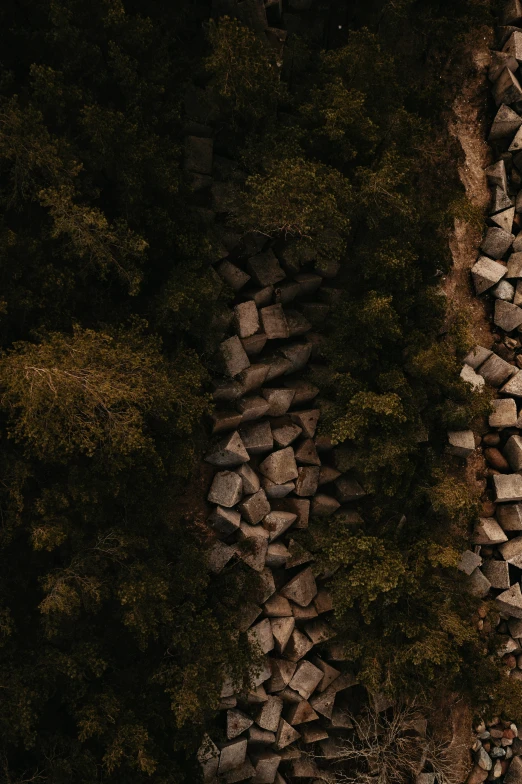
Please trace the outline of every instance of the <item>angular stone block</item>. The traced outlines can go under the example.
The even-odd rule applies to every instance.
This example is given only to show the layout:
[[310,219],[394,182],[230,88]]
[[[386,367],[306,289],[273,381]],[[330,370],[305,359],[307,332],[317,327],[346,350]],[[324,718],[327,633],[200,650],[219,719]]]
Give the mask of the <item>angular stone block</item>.
[[255,769],[250,761],[247,757],[243,765],[225,774],[222,778],[223,784],[237,784],[237,782],[243,782],[247,780],[250,780],[255,773]]
[[292,603],[292,611],[296,622],[304,622],[312,620],[316,618],[318,614],[313,601],[309,605],[302,607],[296,604]]
[[331,720],[335,701],[336,692],[330,688],[310,698],[309,702],[315,711],[325,717]]
[[522,373],[517,369],[513,368],[513,373],[511,377],[507,383],[502,387],[500,391],[505,394],[508,394],[514,397],[522,397]]
[[313,440],[307,437],[295,450],[295,456],[297,463],[313,466],[320,466],[321,462]]
[[314,598],[317,594],[317,587],[313,573],[309,566],[289,581],[280,591],[281,595],[300,606],[304,607],[311,603]]
[[494,323],[506,332],[511,332],[517,328],[522,322],[522,309],[512,303],[497,299],[495,303],[494,319]]
[[259,388],[265,380],[269,371],[269,365],[262,363],[252,364],[252,365],[241,372],[238,377],[238,381],[241,383],[242,389],[242,393],[244,394]]
[[256,283],[263,287],[274,285],[285,278],[285,274],[272,250],[268,250],[250,258],[247,263],[247,267]]
[[263,330],[268,339],[283,339],[288,338],[290,334],[288,325],[283,308],[280,304],[276,304],[260,309],[260,316]]
[[270,661],[272,675],[267,684],[267,688],[270,693],[276,692],[280,692],[287,686],[293,675],[297,666],[296,664],[285,659],[275,658],[271,658]]
[[276,417],[283,416],[288,410],[295,396],[295,392],[291,389],[281,388],[269,388],[267,389],[263,389],[261,393],[267,402],[268,406],[267,415]]
[[293,662],[297,662],[303,658],[312,649],[313,644],[307,636],[296,628],[295,628],[285,650],[285,658]]
[[290,414],[291,420],[301,428],[305,437],[310,438],[314,437],[320,415],[320,409],[312,409],[314,410],[301,411]]
[[218,506],[207,519],[207,521],[212,528],[218,533],[224,536],[228,536],[236,532],[239,528],[241,520],[240,514],[235,510]]
[[281,355],[274,355],[266,359],[269,363],[269,370],[266,379],[267,382],[275,379],[285,374],[291,370],[292,366],[292,361]]
[[257,525],[264,517],[270,513],[271,509],[270,504],[263,489],[259,489],[256,493],[246,498],[240,506],[241,512],[246,521],[252,525]]
[[321,693],[327,690],[341,674],[341,672],[318,657],[314,657],[313,662],[322,672],[323,676],[317,687],[317,692]]
[[287,380],[284,382],[286,387],[294,392],[294,398],[291,405],[300,405],[311,402],[319,394],[319,389],[311,383],[300,380]]
[[269,617],[288,617],[292,616],[292,611],[290,603],[286,598],[279,595],[279,594],[275,594],[267,600],[264,605],[264,613]]
[[274,298],[276,303],[286,304],[294,300],[301,292],[300,284],[296,281],[290,281],[286,280],[274,287]]
[[273,508],[278,511],[287,511],[297,515],[294,525],[296,529],[304,529],[308,528],[310,508],[310,500],[303,498],[296,498],[290,497],[274,502]]
[[286,563],[290,556],[290,554],[286,546],[281,542],[276,542],[269,544],[266,559],[266,565],[272,569],[283,568],[285,567]]
[[216,267],[216,271],[225,282],[236,292],[245,286],[251,278],[242,270],[233,264],[226,260],[224,260]]
[[260,649],[265,654],[269,653],[274,647],[274,639],[271,624],[269,619],[265,618],[248,630],[247,634],[249,642],[255,649]]
[[242,479],[237,473],[229,471],[223,471],[215,474],[208,496],[208,501],[223,507],[230,507],[234,506],[241,500],[242,494]]
[[511,617],[522,619],[522,595],[520,585],[521,584],[517,583],[496,597],[496,604],[499,611],[505,613]]
[[323,589],[318,592],[318,593],[314,600],[314,605],[316,609],[319,614],[325,613],[330,611],[333,609],[333,605],[332,598],[330,594],[327,590]]
[[298,473],[293,449],[289,447],[274,452],[270,455],[260,464],[259,469],[260,473],[276,484],[282,484],[297,479]]
[[247,495],[252,495],[258,492],[260,488],[260,482],[258,476],[252,468],[246,463],[236,469],[236,473],[241,477],[243,484],[243,492]]
[[329,484],[334,481],[341,476],[341,472],[331,466],[323,465],[320,470],[319,485]]
[[[490,292],[494,298],[505,301],[505,302],[512,303],[514,299],[515,293],[515,289],[513,285],[507,280],[503,279],[497,285],[492,288]],[[508,271],[509,274],[509,268]]]
[[209,548],[207,555],[207,563],[210,571],[215,574],[219,574],[236,553],[235,548],[228,545],[218,540]]
[[504,447],[503,453],[513,471],[518,471],[522,470],[522,439],[519,435],[514,435],[509,438]]
[[[287,714],[287,721],[293,726],[313,722],[319,718],[318,714],[313,709],[307,700],[302,700],[302,701],[291,706],[291,707]],[[303,735],[303,728],[300,727],[301,734]]]
[[510,105],[522,99],[522,89],[517,78],[508,68],[505,68],[496,81],[493,86],[493,96],[497,106],[504,104]]
[[522,504],[501,504],[497,507],[496,512],[497,520],[504,531],[522,531]]
[[469,576],[474,572],[476,568],[482,566],[482,560],[481,556],[477,554],[470,550],[466,550],[462,555],[459,564],[457,568],[462,571]]
[[491,185],[500,187],[503,191],[507,193],[508,187],[505,160],[502,158],[486,168],[485,173],[488,181]]
[[263,704],[258,713],[256,718],[256,722],[261,728],[272,732],[276,732],[278,727],[283,707],[283,701],[280,697],[274,696],[269,696],[268,700]]
[[485,562],[482,567],[482,572],[489,581],[492,587],[496,589],[500,589],[504,590],[510,588],[509,567],[507,561],[500,561],[491,559]]
[[496,493],[496,499],[497,503],[501,503],[513,501],[522,501],[522,477],[518,474],[504,474],[502,475],[493,475],[493,481]]
[[279,499],[285,497],[295,489],[295,482],[289,482],[279,485],[274,483],[265,477],[262,477],[262,485],[269,499]]
[[499,282],[507,273],[507,268],[503,265],[485,256],[481,256],[472,268],[471,273],[476,293],[481,294]]
[[315,495],[318,487],[320,468],[317,466],[300,466],[298,469],[298,477],[295,486],[295,492],[297,496],[304,497],[310,497]]
[[302,432],[301,428],[296,425],[284,425],[280,427],[274,428],[273,433],[274,440],[278,446],[283,447],[288,446],[296,440]]
[[269,540],[272,542],[284,533],[293,524],[297,517],[295,513],[283,511],[272,511],[266,515],[263,521],[263,525],[269,536]]
[[481,518],[475,527],[473,534],[472,540],[474,544],[485,545],[491,545],[500,544],[507,541],[508,538],[495,519],[491,518]]
[[263,333],[258,333],[247,338],[241,340],[243,347],[249,357],[253,355],[259,354],[265,346],[267,341],[267,336]]
[[204,782],[212,782],[215,778],[217,774],[219,762],[219,749],[206,733],[203,739],[203,741],[197,753],[197,758],[202,770]]
[[477,391],[482,390],[485,386],[485,379],[474,371],[470,366],[464,365],[461,371],[460,376],[461,379],[472,386],[473,390]]
[[522,8],[520,0],[507,0],[502,6],[500,21],[503,26],[518,25],[522,20]]
[[317,645],[330,639],[335,635],[331,627],[322,619],[314,619],[304,624],[304,631],[314,644]]
[[312,326],[311,324],[302,313],[292,309],[286,309],[285,314],[289,333],[289,337],[296,337],[304,335],[311,330]]
[[275,733],[264,730],[260,728],[253,724],[249,731],[249,740],[250,744],[263,745],[267,746],[272,745],[275,741]]
[[276,736],[275,749],[281,749],[285,748],[301,737],[298,731],[283,719],[280,720]]
[[250,784],[274,784],[276,778],[277,772],[281,757],[271,752],[265,752],[261,755],[258,755],[254,761],[256,770],[256,774],[251,780]]
[[504,543],[500,544],[498,548],[502,556],[506,562],[511,562],[518,560],[518,557],[522,555],[522,536],[518,536]]
[[273,449],[273,438],[271,429],[268,421],[264,421],[245,425],[240,427],[239,432],[245,447],[249,455],[267,452]]
[[250,457],[237,431],[225,438],[218,443],[205,458],[206,462],[219,467],[234,467],[249,461]]
[[251,568],[261,574],[265,568],[265,562],[268,545],[268,539],[264,534],[265,532],[262,526],[250,526],[245,523],[241,523],[239,537],[243,544],[238,550],[238,556]]
[[513,110],[508,106],[504,104],[499,107],[493,122],[489,136],[489,141],[495,141],[502,138],[511,137],[515,134],[522,124],[522,118]]
[[299,663],[293,677],[289,683],[289,686],[296,691],[307,701],[323,678],[323,672],[310,662],[305,660]]
[[237,304],[234,309],[235,320],[238,334],[240,338],[247,338],[253,335],[258,331],[260,326],[258,310],[254,301],[252,300],[246,300],[248,301]]
[[306,366],[310,358],[312,351],[312,347],[311,343],[294,343],[281,347],[280,351],[283,356],[290,364],[287,370],[285,370],[285,375],[300,371]]
[[464,363],[468,365],[476,371],[488,358],[492,356],[492,351],[481,346],[477,345],[468,353],[464,359]]
[[484,598],[489,592],[491,585],[489,581],[481,571],[478,567],[474,571],[468,579],[466,588],[469,594],[478,598]]
[[493,412],[489,416],[489,425],[496,428],[515,427],[518,416],[516,402],[511,398],[505,399],[497,399],[492,401]]
[[220,760],[219,761],[219,773],[220,775],[239,767],[244,764],[246,758],[247,744],[247,738],[239,738],[221,746]]
[[231,740],[246,732],[254,723],[252,719],[240,710],[235,709],[227,711],[227,738]]
[[220,351],[224,365],[228,374],[233,377],[237,375],[243,370],[250,366],[250,361],[246,353],[238,336],[234,335],[220,344]]
[[451,454],[464,458],[470,455],[475,449],[474,433],[470,430],[465,431],[448,431],[448,443],[447,451]]
[[487,383],[494,387],[499,387],[511,377],[518,372],[516,368],[511,365],[496,354],[492,354],[480,367],[477,372],[485,379]]
[[274,618],[270,619],[270,622],[276,650],[279,654],[283,653],[295,628],[295,618],[286,616],[279,618]]

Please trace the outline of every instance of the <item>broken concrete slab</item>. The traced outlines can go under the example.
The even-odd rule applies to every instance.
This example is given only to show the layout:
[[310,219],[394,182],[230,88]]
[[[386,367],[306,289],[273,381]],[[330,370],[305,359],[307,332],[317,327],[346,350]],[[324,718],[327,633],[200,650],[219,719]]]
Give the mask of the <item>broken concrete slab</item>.
[[464,363],[469,366],[475,370],[477,370],[488,358],[492,356],[493,352],[490,350],[478,345],[476,345],[464,358]]
[[238,375],[242,371],[250,366],[250,361],[238,336],[234,335],[221,343],[219,348],[224,365],[228,374],[233,377]]
[[247,300],[236,305],[234,309],[235,320],[238,334],[240,338],[247,338],[255,334],[260,328],[259,314],[254,300]]
[[222,507],[233,507],[241,500],[242,494],[242,479],[237,473],[229,471],[223,471],[215,474],[212,484],[207,497],[209,502],[216,504]]
[[295,485],[295,495],[302,497],[310,497],[315,495],[318,487],[320,468],[317,466],[298,466],[298,476]]
[[[507,267],[485,256],[480,256],[476,263],[471,269],[471,273],[476,293],[481,294],[499,282],[507,273]],[[498,231],[502,231],[500,228]]]
[[281,595],[302,607],[306,606],[312,602],[318,591],[314,576],[310,567],[308,567],[293,578],[280,590]]
[[212,528],[218,533],[224,536],[228,536],[236,532],[239,528],[241,520],[240,513],[235,510],[218,506],[207,519],[207,521]]
[[449,454],[464,458],[468,457],[475,449],[475,441],[473,432],[469,429],[464,431],[448,431],[448,445],[446,449]]
[[496,510],[497,520],[504,531],[522,531],[522,504],[511,503],[499,505]]
[[510,617],[522,619],[522,595],[520,585],[518,582],[496,597],[495,601],[499,610]]
[[513,501],[522,501],[522,477],[518,474],[501,474],[493,476],[493,482],[496,493],[496,499],[497,503],[503,503]]
[[499,108],[493,122],[489,136],[489,141],[495,141],[504,138],[513,136],[522,125],[522,118],[512,109],[503,103]]
[[495,303],[494,319],[494,323],[506,332],[511,332],[522,324],[522,308],[519,307],[509,302],[497,299]]
[[252,525],[256,525],[271,512],[270,504],[263,489],[261,487],[257,492],[246,498],[240,506],[241,512],[244,518]]
[[287,448],[274,452],[265,459],[259,466],[259,472],[276,484],[283,484],[298,478],[298,473],[294,453],[292,446]]
[[247,263],[247,267],[253,278],[262,288],[276,284],[281,281],[286,277],[273,251],[269,249],[250,258]]
[[494,518],[480,518],[474,529],[472,540],[474,544],[485,545],[493,545],[500,544],[507,541],[508,537]]
[[237,431],[235,431],[223,439],[214,447],[206,457],[205,461],[218,467],[234,467],[249,461],[250,457]]
[[507,561],[501,561],[490,559],[483,564],[482,568],[482,572],[493,588],[504,590],[510,588],[509,567]]
[[474,572],[476,568],[482,566],[482,560],[481,556],[474,552],[470,550],[466,550],[462,555],[459,564],[457,568],[462,571],[469,576]]
[[477,372],[485,379],[487,383],[494,387],[499,387],[511,377],[519,371],[514,367],[497,355],[493,353],[480,367]]
[[492,401],[493,412],[490,414],[488,419],[490,427],[494,427],[500,429],[508,427],[514,427],[516,424],[518,416],[515,400],[511,398],[505,399],[497,399]]
[[260,454],[273,450],[273,437],[269,421],[263,421],[261,422],[255,422],[244,425],[239,428],[239,433],[242,439],[244,445],[249,455]]
[[266,515],[263,521],[263,526],[268,533],[270,542],[275,540],[291,527],[297,517],[295,513],[283,511],[272,511]]

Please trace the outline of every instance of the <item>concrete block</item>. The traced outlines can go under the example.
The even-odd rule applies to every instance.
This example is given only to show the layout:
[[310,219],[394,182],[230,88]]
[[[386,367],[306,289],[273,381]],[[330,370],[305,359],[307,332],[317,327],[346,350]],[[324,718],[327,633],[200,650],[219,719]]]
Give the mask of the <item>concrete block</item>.
[[508,538],[495,519],[491,518],[480,518],[474,529],[472,540],[474,544],[490,546],[506,542]]
[[276,735],[275,749],[282,749],[288,746],[292,743],[300,738],[300,733],[283,719],[281,717]]
[[470,455],[475,449],[475,441],[473,432],[469,429],[464,431],[448,431],[448,440],[449,444],[447,448],[448,453],[464,458]]
[[238,380],[241,384],[242,388],[242,394],[245,394],[259,388],[264,382],[267,377],[269,370],[269,365],[262,363],[256,363],[242,371],[238,376]]
[[511,377],[519,371],[496,354],[492,354],[481,366],[477,372],[485,379],[487,383],[494,387],[499,387]]
[[261,487],[257,492],[246,498],[240,506],[241,512],[246,521],[252,525],[256,525],[262,521],[265,516],[269,514],[271,510],[270,504],[263,489]]
[[267,687],[270,693],[277,692],[281,692],[288,684],[293,676],[297,666],[297,664],[286,659],[275,658],[271,658],[270,662],[272,674],[271,677],[267,683]]
[[267,389],[263,389],[261,393],[267,402],[268,406],[267,415],[275,417],[283,416],[288,410],[295,396],[295,391],[291,389],[281,388],[269,388]]
[[239,767],[244,764],[246,758],[247,744],[247,738],[239,738],[225,744],[221,748],[219,763],[219,773],[220,775]]
[[[481,256],[472,268],[471,273],[476,293],[480,295],[498,283],[507,273],[507,268],[503,265],[485,256]],[[500,228],[498,231],[502,231]]]
[[270,731],[264,730],[253,724],[249,731],[249,743],[251,744],[268,746],[273,744],[275,741],[275,733]]
[[209,502],[225,507],[230,507],[234,506],[241,500],[242,494],[242,479],[237,473],[229,471],[223,471],[215,474],[210,490],[207,497]]
[[215,574],[219,574],[236,553],[235,548],[217,540],[210,547],[207,553],[207,564],[210,571]]
[[508,68],[505,68],[496,81],[493,86],[493,96],[497,106],[504,104],[510,105],[519,101],[522,99],[522,89],[517,78]]
[[207,521],[214,531],[224,536],[228,536],[236,532],[239,528],[241,520],[239,512],[229,508],[225,508],[218,506],[207,519]]
[[304,660],[298,664],[297,668],[293,677],[289,683],[290,688],[295,690],[307,701],[323,678],[323,672],[309,661]]
[[256,718],[256,722],[261,728],[272,732],[276,732],[278,727],[283,707],[283,701],[280,697],[274,696],[269,696],[267,701],[261,706]]
[[272,250],[270,250],[260,253],[250,258],[247,263],[247,267],[252,277],[257,284],[262,287],[272,286],[285,279],[285,274]]
[[301,294],[301,285],[296,281],[292,281],[286,280],[274,287],[274,299],[276,303],[286,304],[292,301]]
[[284,448],[294,442],[298,438],[302,431],[301,428],[296,425],[283,425],[283,426],[274,428],[273,433],[273,438],[277,445]]
[[297,518],[296,513],[281,511],[272,511],[266,515],[263,521],[263,526],[267,532],[270,540],[272,542],[288,530]]
[[319,478],[319,486],[333,482],[341,476],[341,472],[331,466],[323,465],[321,468]]
[[254,762],[256,770],[256,774],[251,780],[250,784],[274,784],[277,773],[277,769],[282,758],[272,752],[264,752],[263,754],[258,756]]
[[482,567],[482,572],[489,581],[492,587],[496,589],[506,590],[510,587],[509,566],[506,561],[500,561],[491,559],[485,562]]
[[282,306],[278,304],[265,307],[260,310],[260,316],[263,330],[268,339],[283,339],[288,338],[290,334],[288,324]]
[[246,353],[238,336],[235,335],[220,343],[220,351],[224,366],[228,374],[233,377],[238,375],[242,371],[250,366],[250,361]]
[[285,314],[288,327],[289,335],[291,338],[305,335],[312,327],[312,325],[302,313],[293,309],[286,309]]
[[235,709],[227,711],[227,738],[231,740],[246,732],[254,723],[252,719],[240,710]]
[[522,309],[516,305],[506,301],[497,299],[495,303],[494,318],[494,323],[506,332],[511,332],[517,328],[522,322]]
[[304,624],[304,631],[314,644],[317,645],[330,639],[335,635],[331,627],[322,619],[314,619]]
[[291,405],[302,405],[311,402],[318,395],[319,389],[314,385],[308,382],[300,380],[285,380],[285,387],[286,387],[294,392],[294,398]]
[[207,734],[203,737],[203,741],[197,753],[197,759],[202,769],[203,779],[204,783],[213,782],[217,774],[219,763],[219,749]]
[[238,334],[240,338],[247,338],[255,334],[260,328],[259,314],[254,300],[247,300],[236,305],[234,309],[235,321]]
[[236,430],[243,418],[241,414],[233,410],[223,410],[221,411],[217,411],[212,414],[212,420],[213,424],[212,431],[213,435],[228,431],[229,430]]
[[517,369],[513,368],[513,372],[511,377],[503,387],[502,387],[500,391],[505,394],[508,394],[514,397],[522,397],[522,373]]
[[280,654],[284,653],[284,651],[290,639],[295,627],[295,618],[286,616],[279,618],[271,618],[270,623],[274,640],[275,650]]
[[240,427],[239,432],[244,445],[249,455],[259,454],[273,450],[273,437],[270,425],[268,421],[263,421],[244,425]]
[[288,497],[273,503],[274,510],[281,511],[288,511],[298,515],[293,526],[297,529],[304,529],[308,528],[310,508],[310,499],[298,498]]
[[281,542],[276,542],[269,544],[266,559],[266,565],[273,569],[284,568],[288,559],[290,558],[290,554],[286,546]]
[[290,603],[286,598],[276,593],[267,600],[264,605],[264,611],[266,616],[271,617],[288,617],[292,616],[292,611]]
[[308,342],[306,343],[292,343],[281,347],[280,351],[284,358],[290,362],[290,367],[285,371],[285,375],[300,371],[306,366],[310,358],[312,351],[312,344]]
[[298,475],[295,487],[295,492],[297,496],[306,497],[314,496],[318,487],[320,468],[317,466],[300,466],[298,469]]
[[206,457],[205,461],[215,466],[224,468],[237,466],[249,461],[250,457],[237,431],[235,431],[223,439],[212,449]]
[[263,333],[258,333],[247,338],[241,339],[242,344],[245,351],[249,357],[259,354],[265,346],[267,341],[267,336]]
[[462,555],[458,567],[458,569],[463,572],[469,576],[474,572],[476,568],[482,566],[482,560],[481,556],[477,554],[470,550],[466,550]]
[[274,452],[270,455],[260,464],[259,469],[260,473],[276,484],[281,484],[298,478],[298,472],[293,449],[289,447]]
[[497,428],[514,427],[516,424],[518,416],[515,400],[511,398],[505,399],[497,399],[492,401],[493,412],[489,416],[489,426]]
[[509,502],[522,500],[522,477],[518,474],[505,474],[501,475],[493,475],[493,482],[496,493],[496,499],[497,503]]
[[479,391],[485,387],[485,381],[483,377],[478,374],[468,365],[464,365],[460,373],[460,378],[465,382],[471,385],[474,390]]
[[497,596],[495,600],[497,607],[500,612],[504,613],[510,617],[522,619],[522,595],[520,585],[521,584],[517,583],[507,590]]
[[223,784],[237,784],[237,782],[243,782],[247,780],[250,780],[255,773],[255,769],[250,761],[248,757],[247,757],[243,765],[225,774],[222,778]]
[[255,472],[248,463],[246,463],[236,469],[236,473],[241,477],[243,484],[243,492],[247,495],[252,495],[258,492],[260,488],[260,480]]
[[518,561],[520,556],[522,555],[522,536],[518,536],[510,540],[499,545],[498,549],[505,561],[511,563]]
[[292,361],[281,354],[277,354],[267,358],[269,365],[269,370],[266,379],[267,382],[271,381],[291,371],[292,365]]
[[[293,726],[313,722],[319,719],[319,715],[315,712],[307,700],[303,699],[300,703],[293,704],[288,711],[286,717],[287,721]],[[304,728],[300,727],[299,730],[302,735]]]
[[231,288],[236,292],[240,290],[250,281],[251,277],[238,267],[227,260],[224,260],[216,267],[216,271],[225,282]]
[[295,450],[295,457],[298,464],[314,466],[320,466],[321,462],[313,440],[307,437]]
[[503,454],[514,472],[522,470],[522,438],[517,435],[512,435],[506,443],[503,450]]
[[498,110],[493,122],[489,135],[489,141],[495,141],[502,138],[511,137],[515,134],[522,124],[522,118],[508,106],[503,103]]
[[514,503],[506,503],[498,506],[496,510],[496,516],[499,523],[503,530],[508,532],[515,531],[522,531],[522,505]]
[[357,480],[351,476],[345,474],[338,478],[335,482],[337,497],[341,503],[346,503],[352,501],[356,501],[366,496],[366,493]]
[[470,366],[472,369],[477,370],[488,358],[492,356],[493,352],[492,351],[481,346],[477,345],[468,353],[464,359],[464,363]]
[[313,438],[315,433],[320,415],[320,409],[312,409],[310,410],[294,412],[290,414],[291,420],[302,429],[304,437]]
[[285,658],[293,662],[299,662],[310,651],[313,646],[313,644],[307,636],[296,628],[295,628],[287,645],[285,651]]
[[317,594],[317,587],[313,573],[310,567],[302,571],[289,581],[280,591],[281,595],[302,607],[306,606],[311,603],[314,598]]
[[478,567],[468,578],[466,588],[471,595],[478,598],[485,598],[489,592],[491,585],[489,581]]
[[265,618],[248,630],[247,634],[249,642],[257,652],[258,648],[265,654],[269,653],[274,647],[274,639],[271,624],[269,619]]
[[262,485],[269,499],[279,499],[285,497],[295,489],[295,482],[289,482],[279,485],[274,483],[265,477],[262,477]]

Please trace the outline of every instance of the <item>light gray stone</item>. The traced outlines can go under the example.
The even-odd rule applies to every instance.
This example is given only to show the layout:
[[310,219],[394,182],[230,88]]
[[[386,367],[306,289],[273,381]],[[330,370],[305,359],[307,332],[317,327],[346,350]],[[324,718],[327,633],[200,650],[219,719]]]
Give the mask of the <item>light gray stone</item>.
[[497,506],[496,515],[499,523],[504,531],[522,531],[522,504],[505,504]]
[[268,421],[250,423],[240,427],[239,432],[245,447],[249,455],[260,454],[267,452],[273,449],[273,438],[271,429]]
[[263,526],[269,534],[269,538],[271,542],[275,540],[291,527],[298,517],[294,512],[280,511],[272,511],[266,515],[263,521]]
[[243,492],[247,495],[251,495],[257,493],[260,488],[260,479],[252,468],[246,463],[236,469],[236,473],[241,477],[243,484]]
[[507,561],[500,561],[491,559],[485,562],[482,567],[482,571],[484,575],[489,581],[492,587],[496,589],[500,589],[504,590],[510,588],[509,567]]
[[489,425],[496,428],[515,427],[518,416],[516,404],[514,399],[510,398],[498,399],[492,401],[493,412],[489,416]]
[[496,354],[493,354],[479,367],[478,372],[485,380],[489,384],[494,387],[499,387],[513,375],[519,371]]
[[254,301],[252,300],[247,300],[247,301],[237,304],[234,309],[235,318],[238,334],[240,338],[246,338],[252,336],[258,331],[260,326],[258,310]]
[[505,301],[505,302],[512,303],[514,298],[515,292],[515,288],[508,280],[502,280],[491,289],[491,293],[494,298]]
[[[497,260],[502,258],[510,248],[514,239],[514,235],[497,227],[488,228],[485,236],[480,246],[483,253],[492,260]],[[492,265],[486,265],[481,256],[472,269],[472,273],[475,283],[477,293],[481,293],[499,280],[500,270]],[[504,276],[506,273],[506,268],[504,267]],[[481,282],[479,286],[479,279]]]
[[[490,210],[493,215],[491,215],[491,220],[497,214],[501,213],[504,210],[513,208],[513,202],[506,192],[501,188],[497,186],[493,186],[492,191],[492,200]],[[507,231],[511,231],[511,228],[508,228]],[[501,228],[505,228],[502,225]]]
[[253,278],[260,286],[265,287],[274,285],[281,281],[285,278],[285,274],[272,250],[269,250],[258,254],[250,258],[247,263],[247,267]]
[[497,608],[502,612],[507,614],[510,617],[522,619],[522,595],[519,582],[507,589],[496,598]]
[[223,471],[215,474],[208,496],[208,501],[223,507],[231,507],[236,505],[240,500],[242,496],[242,479],[237,473],[229,471]]
[[464,363],[472,368],[472,369],[477,370],[488,358],[492,356],[492,351],[481,346],[477,345],[468,353],[464,359]]
[[283,707],[283,700],[276,696],[269,696],[268,700],[263,704],[258,713],[256,718],[256,722],[261,728],[272,732],[276,732]]
[[285,657],[292,662],[297,662],[303,658],[313,648],[313,644],[307,636],[299,630],[295,628],[285,650]]
[[468,579],[467,584],[467,591],[473,596],[480,598],[484,598],[488,593],[491,587],[489,580],[484,575],[478,567],[474,571]]
[[220,775],[239,767],[244,764],[246,758],[247,744],[247,738],[239,738],[225,744],[221,748],[219,763],[219,773]]
[[301,288],[298,282],[286,280],[276,286],[274,290],[274,298],[276,303],[286,304],[294,300],[301,292]]
[[284,425],[278,428],[274,428],[273,433],[274,440],[279,447],[287,447],[297,439],[303,430],[296,425]]
[[522,308],[519,307],[509,302],[497,299],[495,303],[494,318],[494,323],[502,329],[509,333],[522,324]]
[[456,456],[465,458],[471,454],[475,449],[475,441],[473,432],[469,429],[464,431],[448,431],[448,441],[447,452]]
[[522,438],[517,435],[512,435],[508,440],[504,446],[503,453],[513,471],[518,471],[522,470]]
[[281,339],[288,338],[290,334],[288,325],[283,308],[279,303],[260,309],[260,316],[263,329],[268,339]]
[[312,500],[311,507],[312,514],[315,516],[325,517],[331,515],[340,508],[340,503],[334,498],[328,495],[318,492]]
[[288,582],[280,591],[281,595],[302,607],[309,605],[317,594],[317,587],[313,573],[310,567],[306,568]]
[[252,525],[257,525],[264,517],[270,513],[271,508],[265,493],[263,489],[260,489],[255,493],[246,498],[240,506],[241,512],[245,519]]
[[234,467],[249,461],[250,458],[237,431],[220,441],[212,451],[205,458],[206,462],[219,467]]
[[482,562],[481,556],[477,554],[470,550],[466,550],[462,555],[458,567],[458,569],[463,572],[469,576],[474,572],[477,567],[481,566]]
[[275,417],[283,416],[289,409],[295,396],[295,390],[283,388],[270,388],[266,389],[263,389],[261,393],[267,402],[268,406],[267,415]]
[[493,141],[511,136],[513,136],[522,124],[522,118],[512,109],[504,104],[499,107],[491,128],[488,140]]
[[267,751],[260,755],[257,755],[254,761],[256,772],[255,776],[251,780],[250,784],[274,784],[276,778],[277,772],[281,757],[271,752]]
[[311,696],[322,679],[324,674],[321,670],[310,662],[305,660],[299,663],[294,675],[289,684],[290,688],[296,690],[306,701]]
[[241,519],[239,513],[235,510],[218,506],[209,517],[207,521],[214,530],[224,536],[228,536],[236,532],[239,528]]
[[504,159],[500,159],[491,165],[485,168],[485,172],[488,182],[492,185],[500,187],[503,191],[507,193],[508,189],[507,177],[505,163]]
[[262,477],[262,485],[268,498],[275,499],[283,498],[289,495],[295,488],[295,482],[289,482],[279,485],[274,483],[266,477]]
[[504,104],[510,105],[522,99],[522,89],[515,75],[506,67],[501,73],[493,86],[493,96],[497,106]]
[[518,560],[518,557],[522,555],[522,536],[518,536],[502,544],[500,544],[498,548],[505,561],[511,563]]
[[514,397],[522,397],[522,373],[516,368],[512,368],[513,371],[512,376],[506,384],[500,390],[502,393],[511,395]]
[[501,503],[513,501],[522,501],[522,477],[518,474],[493,475],[493,481],[496,493],[496,499],[497,503]]
[[233,377],[238,375],[242,371],[250,366],[250,361],[238,336],[234,335],[220,344],[220,351],[224,365],[228,374]]
[[314,496],[318,488],[320,468],[317,466],[300,466],[298,469],[298,476],[295,487],[295,495],[302,497],[307,497]]
[[259,472],[276,484],[282,484],[297,479],[298,473],[293,448],[288,446],[287,448],[274,452],[265,459],[259,466]]
[[500,544],[507,541],[508,538],[505,533],[494,518],[480,518],[474,529],[472,540],[474,544],[483,545],[493,545]]
[[344,503],[352,501],[356,501],[364,497],[366,494],[364,490],[359,483],[354,477],[345,474],[338,478],[335,482],[336,489],[338,498],[341,503]]

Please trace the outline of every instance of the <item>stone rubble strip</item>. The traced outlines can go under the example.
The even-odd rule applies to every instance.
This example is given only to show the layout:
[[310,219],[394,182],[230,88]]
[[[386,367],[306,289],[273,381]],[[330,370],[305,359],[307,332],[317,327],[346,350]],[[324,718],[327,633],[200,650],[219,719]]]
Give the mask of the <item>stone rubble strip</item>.
[[[498,611],[496,631],[501,642],[497,652],[512,680],[522,680],[522,595],[520,577],[522,561],[522,273],[522,89],[520,85],[522,56],[522,5],[520,0],[505,0],[499,32],[501,52],[492,52],[489,76],[493,96],[498,108],[488,136],[496,160],[484,170],[491,189],[491,202],[487,229],[480,247],[481,254],[471,269],[471,277],[477,296],[484,296],[492,312],[494,343],[489,347],[475,346],[465,358],[460,378],[478,392],[487,384],[499,393],[488,420],[489,430],[478,435],[465,431],[448,433],[447,452],[465,460],[474,451],[476,443],[480,444],[486,461],[489,487],[482,497],[483,515],[476,524],[472,539],[472,548],[462,555],[459,568],[467,577],[469,592],[479,598],[494,601]],[[488,723],[475,726],[475,740],[472,748],[473,766],[466,784],[497,781],[507,784],[522,784],[522,731],[514,723],[495,717]],[[478,628],[486,632],[486,608],[480,606]]]

